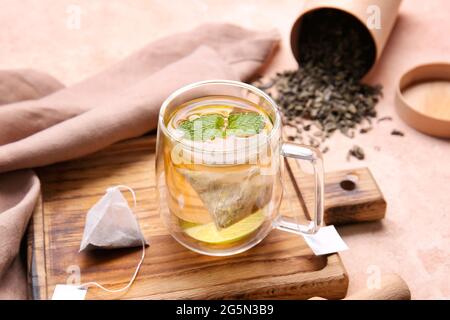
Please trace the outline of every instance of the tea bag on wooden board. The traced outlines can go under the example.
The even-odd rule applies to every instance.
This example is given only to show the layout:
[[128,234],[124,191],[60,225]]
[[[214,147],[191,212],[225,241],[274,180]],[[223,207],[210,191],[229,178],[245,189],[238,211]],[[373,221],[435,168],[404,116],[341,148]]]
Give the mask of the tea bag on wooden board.
[[180,173],[184,175],[198,195],[204,204],[216,225],[217,229],[226,228],[240,221],[256,211],[264,207],[270,200],[272,194],[273,180],[271,176],[262,174],[259,167],[254,166],[246,169],[233,172],[203,172],[185,169],[179,169]]
[[120,189],[128,189],[133,195],[134,201],[136,206],[136,200],[134,192],[131,188],[121,185],[108,188],[106,193],[88,212],[86,218],[85,227],[80,247],[80,251],[93,248],[110,249],[141,246],[143,243],[147,243],[142,233],[138,222],[127,201],[122,194]]
[[94,281],[85,283],[78,286],[59,285],[55,289],[53,299],[57,299],[61,297],[65,299],[72,297],[75,299],[84,299],[88,288],[95,286],[105,291],[112,293],[122,292],[128,290],[135,280],[145,257],[145,246],[147,243],[142,233],[138,222],[127,201],[122,194],[120,189],[125,189],[132,193],[135,208],[136,206],[136,195],[132,188],[124,185],[117,185],[106,190],[106,194],[88,211],[86,218],[85,227],[79,251],[95,248],[104,249],[110,249],[130,247],[142,246],[142,254],[134,273],[126,286],[118,289],[109,289]]

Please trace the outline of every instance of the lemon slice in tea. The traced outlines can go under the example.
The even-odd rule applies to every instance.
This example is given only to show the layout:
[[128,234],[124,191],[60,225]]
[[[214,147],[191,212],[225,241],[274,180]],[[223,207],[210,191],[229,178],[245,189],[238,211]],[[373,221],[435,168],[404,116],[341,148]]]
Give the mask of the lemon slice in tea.
[[264,213],[260,210],[255,213],[247,217],[227,228],[219,230],[216,227],[214,223],[192,226],[192,223],[185,224],[184,230],[186,234],[195,239],[204,242],[217,244],[235,241],[251,233],[260,227],[264,221]]

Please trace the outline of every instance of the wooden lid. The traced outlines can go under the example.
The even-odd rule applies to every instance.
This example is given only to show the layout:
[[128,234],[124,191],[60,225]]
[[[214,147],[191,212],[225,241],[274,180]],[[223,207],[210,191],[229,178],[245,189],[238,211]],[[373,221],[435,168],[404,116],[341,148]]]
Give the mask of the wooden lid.
[[401,77],[396,90],[396,103],[397,111],[401,118],[410,126],[426,134],[443,138],[450,138],[450,63],[432,63],[418,66],[408,71]]

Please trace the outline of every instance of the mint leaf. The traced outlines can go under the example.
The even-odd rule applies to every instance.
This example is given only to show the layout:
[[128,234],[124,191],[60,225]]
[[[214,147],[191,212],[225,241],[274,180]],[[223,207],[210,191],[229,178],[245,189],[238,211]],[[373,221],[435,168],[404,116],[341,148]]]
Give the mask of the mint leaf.
[[225,118],[219,114],[205,114],[193,120],[185,120],[180,123],[178,127],[184,133],[184,137],[193,140],[199,140],[201,141],[212,140],[219,137],[231,136],[231,135],[243,137],[251,136],[259,133],[264,128],[265,124],[264,117],[256,112],[239,112],[229,114],[227,127],[225,129]]
[[216,139],[214,138],[219,137],[223,137],[224,133],[224,117],[219,114],[208,114],[202,115],[200,117],[193,120],[185,120],[181,122],[178,128],[184,132],[185,137],[194,140],[203,140],[203,141]]
[[265,125],[263,116],[255,112],[244,112],[242,113],[231,113],[228,118],[228,124],[226,132],[227,135],[246,136],[254,135],[259,133],[263,129]]

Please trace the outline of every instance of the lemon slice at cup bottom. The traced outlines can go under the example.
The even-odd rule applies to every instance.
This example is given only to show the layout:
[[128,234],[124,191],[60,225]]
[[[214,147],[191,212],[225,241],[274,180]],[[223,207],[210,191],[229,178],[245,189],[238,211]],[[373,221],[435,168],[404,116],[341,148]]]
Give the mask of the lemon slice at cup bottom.
[[190,223],[186,223],[184,229],[186,234],[195,239],[203,242],[216,244],[235,241],[251,233],[261,226],[264,221],[264,214],[260,210],[249,216],[227,228],[218,231],[214,223],[210,223],[202,225],[196,225],[194,226]]

